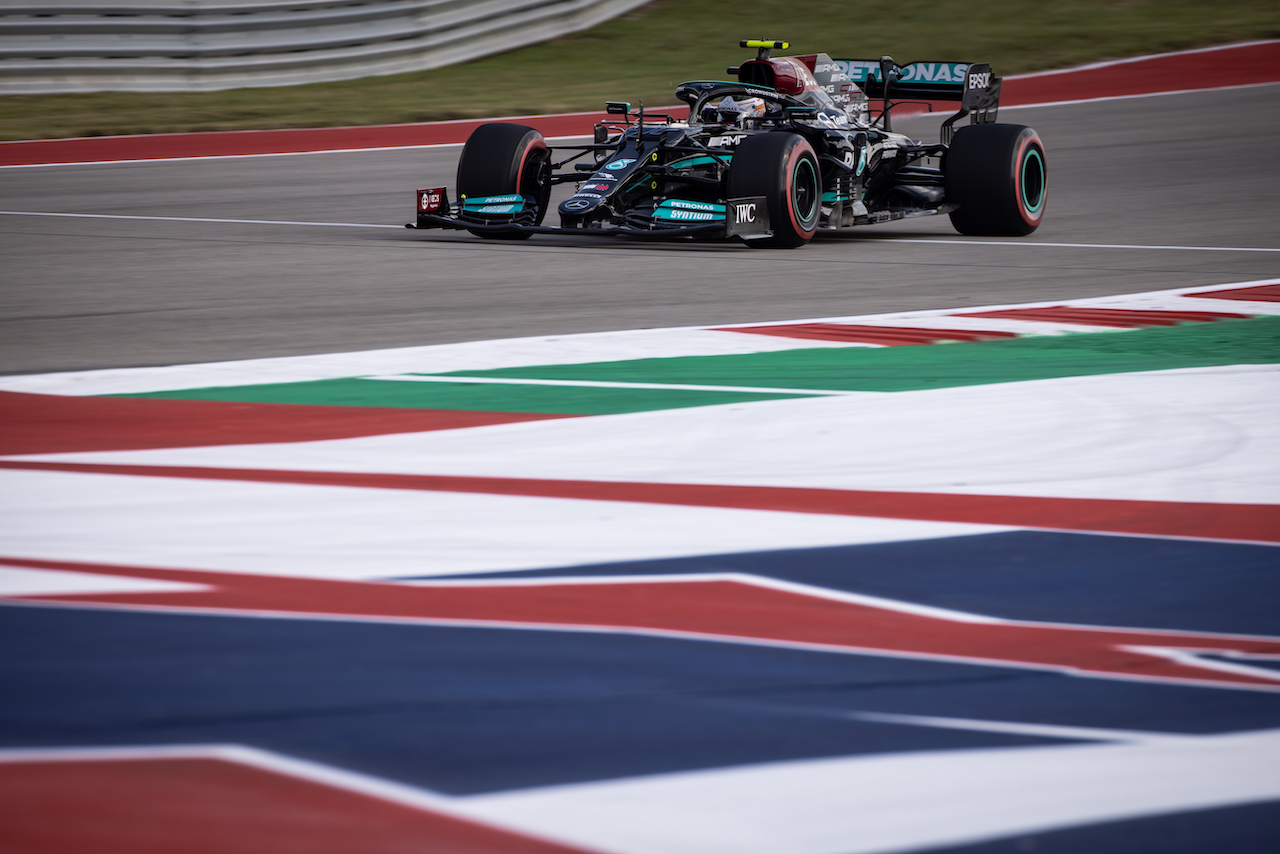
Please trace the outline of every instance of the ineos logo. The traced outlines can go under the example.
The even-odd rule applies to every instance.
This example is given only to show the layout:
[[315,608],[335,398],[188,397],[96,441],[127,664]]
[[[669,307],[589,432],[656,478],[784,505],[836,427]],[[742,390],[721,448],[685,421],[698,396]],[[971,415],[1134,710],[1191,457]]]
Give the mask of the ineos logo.
[[990,86],[991,72],[985,72],[983,73],[972,73],[968,75],[968,84],[970,89],[984,89]]
[[757,205],[754,203],[740,203],[735,204],[736,212],[736,221],[740,223],[756,221],[756,211]]

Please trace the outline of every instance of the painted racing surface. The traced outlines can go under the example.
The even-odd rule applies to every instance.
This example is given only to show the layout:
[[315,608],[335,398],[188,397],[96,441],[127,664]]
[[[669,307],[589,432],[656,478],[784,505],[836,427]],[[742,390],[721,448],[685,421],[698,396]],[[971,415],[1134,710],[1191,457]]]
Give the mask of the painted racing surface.
[[1280,279],[1054,303],[505,340],[320,356],[0,378],[0,633],[0,841],[5,851],[381,851],[835,854],[900,851],[1272,852],[1280,826]]

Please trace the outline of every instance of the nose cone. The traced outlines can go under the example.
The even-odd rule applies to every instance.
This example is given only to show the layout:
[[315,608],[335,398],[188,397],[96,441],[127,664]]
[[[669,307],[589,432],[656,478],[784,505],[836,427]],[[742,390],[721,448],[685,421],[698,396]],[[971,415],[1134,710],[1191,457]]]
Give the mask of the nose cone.
[[596,209],[603,202],[602,198],[584,195],[576,195],[561,203],[558,208],[559,212],[564,216],[581,217]]

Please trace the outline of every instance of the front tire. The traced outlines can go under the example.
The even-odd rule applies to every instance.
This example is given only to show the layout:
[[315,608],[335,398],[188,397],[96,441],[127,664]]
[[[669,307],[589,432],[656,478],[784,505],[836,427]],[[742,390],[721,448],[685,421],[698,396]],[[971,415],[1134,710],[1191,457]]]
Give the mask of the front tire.
[[765,196],[773,237],[747,241],[749,246],[795,248],[805,245],[816,233],[821,211],[822,184],[818,159],[811,145],[800,134],[773,132],[746,137],[736,148],[728,171],[727,186],[728,198]]
[[946,154],[944,166],[946,201],[960,206],[949,214],[953,225],[961,234],[992,236],[1023,236],[1031,233],[1041,224],[1047,196],[1047,168],[1043,144],[1034,129],[1020,125],[988,124],[966,126],[957,131]]
[[[489,123],[478,126],[472,133],[463,148],[458,167],[456,185],[460,198],[518,194],[535,197],[537,208],[534,224],[541,224],[549,203],[551,188],[548,178],[550,153],[543,136],[535,129],[511,123]],[[527,239],[531,234],[516,231],[482,232],[472,230],[473,234],[486,238]]]

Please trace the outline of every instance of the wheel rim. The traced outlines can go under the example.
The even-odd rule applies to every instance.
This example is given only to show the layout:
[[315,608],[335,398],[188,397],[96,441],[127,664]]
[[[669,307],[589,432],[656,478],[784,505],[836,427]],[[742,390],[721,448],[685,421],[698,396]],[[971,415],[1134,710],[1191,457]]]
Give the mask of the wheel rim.
[[1036,215],[1044,205],[1046,180],[1044,160],[1038,148],[1030,147],[1024,156],[1021,167],[1021,198],[1024,209],[1030,214]]
[[791,203],[798,220],[806,226],[817,218],[819,193],[817,173],[814,163],[809,157],[801,157],[798,162],[793,173]]

